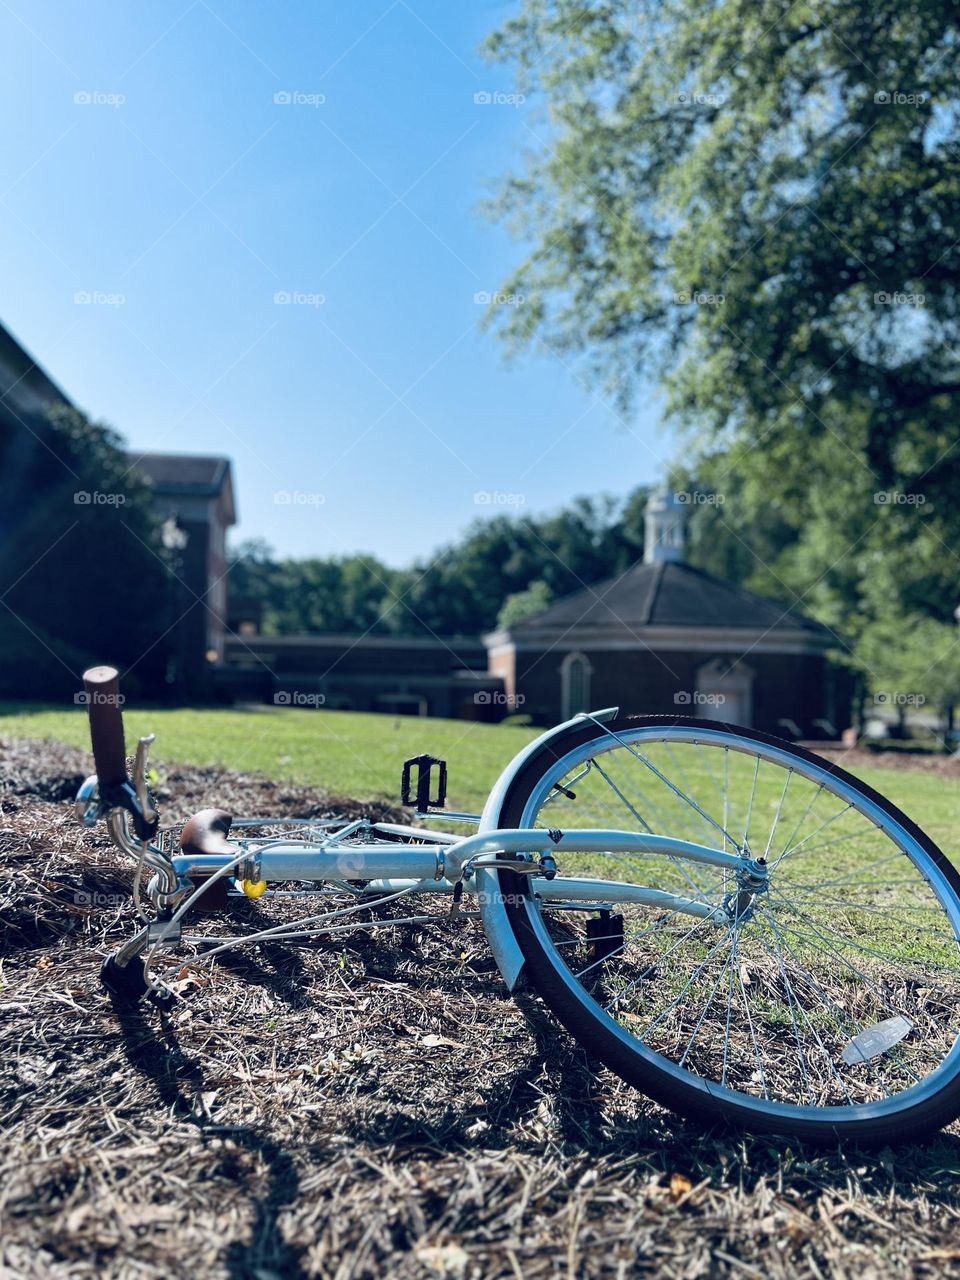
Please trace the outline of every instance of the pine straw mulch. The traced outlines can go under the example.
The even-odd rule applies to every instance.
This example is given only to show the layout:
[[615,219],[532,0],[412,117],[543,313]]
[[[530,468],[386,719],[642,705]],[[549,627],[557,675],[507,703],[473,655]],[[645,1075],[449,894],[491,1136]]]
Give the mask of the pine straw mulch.
[[877,747],[873,749],[866,746],[846,747],[836,743],[813,742],[804,744],[830,762],[848,770],[856,770],[862,768],[887,768],[905,771],[913,771],[960,779],[960,753],[947,753],[938,751],[916,750]]
[[[790,1144],[706,1133],[658,1109],[589,1064],[582,1050],[553,1025],[534,996],[506,997],[478,927],[472,921],[444,931],[406,928],[303,949],[261,947],[194,977],[170,1018],[151,1008],[119,1019],[96,981],[99,961],[131,931],[130,870],[101,834],[80,831],[67,804],[88,764],[83,754],[48,743],[0,743],[0,1105],[0,1275],[14,1277],[381,1277],[851,1277],[960,1275],[960,1140],[949,1133],[922,1147],[872,1153],[814,1153]],[[311,815],[358,808],[307,789],[208,769],[170,768],[160,788],[165,817],[181,818],[205,804],[242,799],[247,811]]]

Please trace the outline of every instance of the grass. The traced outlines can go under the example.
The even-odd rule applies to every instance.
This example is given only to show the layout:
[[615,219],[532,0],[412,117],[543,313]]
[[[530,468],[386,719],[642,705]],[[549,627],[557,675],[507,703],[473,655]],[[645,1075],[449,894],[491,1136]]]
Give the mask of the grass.
[[[129,749],[140,735],[155,731],[154,764],[162,770],[165,762],[224,767],[322,788],[358,798],[398,798],[401,766],[406,758],[425,752],[445,758],[450,768],[448,807],[479,812],[499,772],[538,731],[519,727],[341,711],[305,710],[265,706],[239,709],[127,709],[124,715]],[[960,782],[937,774],[866,765],[850,770],[887,796],[913,818],[955,862],[960,852],[957,835],[960,812]],[[68,710],[0,703],[0,738],[42,738],[84,748],[90,743],[85,709]]]
[[[240,709],[127,709],[124,716],[129,751],[141,734],[157,733],[152,760],[162,773],[165,761],[224,767],[318,787],[360,799],[376,797],[398,799],[403,761],[424,752],[447,759],[450,770],[448,808],[479,812],[492,785],[511,757],[536,734],[533,730],[460,721],[362,713],[263,706]],[[0,703],[0,738],[44,738],[83,748],[90,746],[85,708],[67,710],[17,706]]]

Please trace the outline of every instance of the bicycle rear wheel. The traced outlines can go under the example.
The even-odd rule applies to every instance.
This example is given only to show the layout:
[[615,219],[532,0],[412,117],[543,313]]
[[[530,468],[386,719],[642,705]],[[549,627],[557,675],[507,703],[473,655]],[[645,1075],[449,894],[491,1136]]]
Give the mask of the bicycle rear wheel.
[[[676,857],[557,850],[559,875],[597,880],[596,909],[541,901],[527,877],[500,871],[510,918],[533,983],[558,1019],[608,1067],[661,1103],[685,1114],[821,1141],[843,1136],[866,1142],[893,1142],[941,1127],[960,1113],[960,877],[929,838],[904,814],[865,784],[810,752],[760,733],[715,722],[660,717],[622,718],[605,723],[588,720],[529,760],[506,794],[497,822],[502,827],[600,827],[651,831],[768,861],[770,887],[746,902],[728,872]],[[719,922],[635,903],[604,909],[603,883],[610,880],[658,888],[716,907]]]

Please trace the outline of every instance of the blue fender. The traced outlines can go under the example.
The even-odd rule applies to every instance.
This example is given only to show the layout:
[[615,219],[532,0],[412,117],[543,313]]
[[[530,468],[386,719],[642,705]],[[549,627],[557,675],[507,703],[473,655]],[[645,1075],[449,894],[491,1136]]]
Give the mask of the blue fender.
[[[497,965],[509,991],[513,991],[522,971],[524,958],[509,921],[500,884],[500,873],[488,867],[480,867],[475,871],[482,924]],[[584,719],[604,721],[616,718],[620,709],[615,707],[577,716],[545,732],[522,749],[505,768],[489,793],[478,828],[478,833],[488,834],[503,827],[501,813],[508,791],[519,772],[545,745],[582,726]]]

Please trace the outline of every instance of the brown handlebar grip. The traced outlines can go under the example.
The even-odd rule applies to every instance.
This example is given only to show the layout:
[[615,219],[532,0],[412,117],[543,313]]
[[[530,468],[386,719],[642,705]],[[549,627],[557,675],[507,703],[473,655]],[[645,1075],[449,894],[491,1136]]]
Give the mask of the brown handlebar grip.
[[83,679],[87,700],[92,746],[98,780],[104,786],[120,785],[127,780],[125,745],[118,671],[110,666],[96,666],[84,672]]

